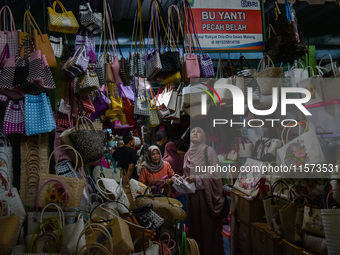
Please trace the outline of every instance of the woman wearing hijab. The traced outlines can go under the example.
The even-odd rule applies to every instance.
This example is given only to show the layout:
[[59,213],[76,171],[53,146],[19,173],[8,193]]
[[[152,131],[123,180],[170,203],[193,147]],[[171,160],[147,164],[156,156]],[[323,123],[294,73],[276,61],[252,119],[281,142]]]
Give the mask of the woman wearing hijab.
[[139,181],[143,183],[148,186],[149,186],[152,181],[155,180],[161,180],[164,176],[168,176],[170,177],[174,175],[175,174],[170,164],[162,159],[160,149],[156,146],[150,146],[147,151],[147,154],[145,162],[143,163],[139,179]]
[[195,166],[215,166],[219,163],[218,158],[213,148],[206,145],[206,139],[204,131],[200,128],[197,127],[192,129],[190,136],[190,146],[188,151],[185,155],[183,168],[185,177],[188,177],[188,182],[195,182],[196,186],[196,192],[187,196],[187,206],[188,222],[189,236],[195,239],[199,246],[201,254],[204,255],[212,254],[217,255],[223,254],[223,245],[221,236],[222,226],[222,219],[219,218],[225,201],[222,191],[222,179],[208,173],[195,173]]
[[183,158],[178,155],[176,146],[174,142],[168,142],[165,147],[165,151],[164,155],[163,160],[169,162],[171,166],[175,173],[181,176],[183,175]]

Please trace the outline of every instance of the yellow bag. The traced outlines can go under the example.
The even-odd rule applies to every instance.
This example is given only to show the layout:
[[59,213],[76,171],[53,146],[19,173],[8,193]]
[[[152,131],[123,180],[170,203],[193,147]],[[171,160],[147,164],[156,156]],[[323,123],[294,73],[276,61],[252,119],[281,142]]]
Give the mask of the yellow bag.
[[[55,0],[53,4],[53,8],[49,7],[47,8],[48,10],[48,27],[49,31],[64,33],[76,34],[79,28],[79,25],[72,11],[66,11],[66,10],[62,3],[58,0]],[[61,7],[62,11],[62,13],[57,13],[55,9],[57,4]]]
[[163,85],[166,85],[174,83],[175,84],[180,83],[182,78],[181,76],[181,72],[179,71],[176,72],[171,74],[165,77],[162,82]]

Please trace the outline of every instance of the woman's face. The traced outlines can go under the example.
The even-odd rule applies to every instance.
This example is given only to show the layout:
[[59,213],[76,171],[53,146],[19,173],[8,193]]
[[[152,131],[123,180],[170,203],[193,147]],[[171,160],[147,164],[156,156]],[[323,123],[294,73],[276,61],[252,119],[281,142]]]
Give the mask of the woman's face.
[[194,128],[191,132],[191,137],[190,135],[191,142],[196,143],[200,143],[202,138],[202,133],[200,129],[196,128]]
[[152,160],[154,163],[158,163],[160,160],[160,155],[158,151],[158,149],[157,151],[156,149],[152,151],[152,156],[151,154]]

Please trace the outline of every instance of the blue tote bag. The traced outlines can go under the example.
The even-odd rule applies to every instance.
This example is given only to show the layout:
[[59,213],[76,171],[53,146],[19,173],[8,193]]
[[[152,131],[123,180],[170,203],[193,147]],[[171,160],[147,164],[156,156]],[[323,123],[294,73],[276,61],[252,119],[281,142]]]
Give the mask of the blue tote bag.
[[47,93],[42,93],[38,95],[31,95],[25,94],[25,130],[27,136],[39,134],[48,133],[56,129],[56,125],[52,110],[50,101],[46,94]]

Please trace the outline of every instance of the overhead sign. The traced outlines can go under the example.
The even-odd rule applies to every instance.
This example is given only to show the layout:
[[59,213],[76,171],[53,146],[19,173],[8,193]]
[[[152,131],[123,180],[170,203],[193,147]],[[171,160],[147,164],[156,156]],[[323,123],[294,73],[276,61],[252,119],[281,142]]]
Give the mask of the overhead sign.
[[254,0],[250,1],[244,0],[191,0],[192,9],[196,27],[200,43],[203,50],[263,50],[263,27],[261,7],[261,0]]

